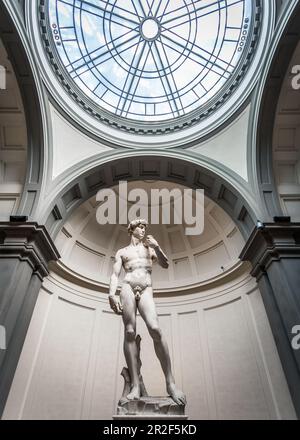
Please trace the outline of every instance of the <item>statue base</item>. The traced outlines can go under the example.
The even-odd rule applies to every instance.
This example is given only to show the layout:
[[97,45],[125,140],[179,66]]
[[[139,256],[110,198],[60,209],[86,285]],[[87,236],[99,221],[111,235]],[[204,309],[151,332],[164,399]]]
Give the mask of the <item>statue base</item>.
[[144,396],[139,399],[130,400],[126,400],[123,402],[119,402],[117,409],[117,415],[113,416],[113,420],[131,420],[142,419],[155,420],[162,419],[185,420],[188,418],[185,414],[185,405],[178,406],[171,397],[158,397]]

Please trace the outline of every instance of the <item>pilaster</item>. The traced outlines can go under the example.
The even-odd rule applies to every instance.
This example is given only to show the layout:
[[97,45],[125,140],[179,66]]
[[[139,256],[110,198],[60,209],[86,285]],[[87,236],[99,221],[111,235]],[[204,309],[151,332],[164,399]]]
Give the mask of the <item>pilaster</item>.
[[255,228],[249,238],[240,256],[243,261],[250,261],[252,265],[252,274],[257,280],[262,296],[282,364],[297,414],[300,419],[300,350],[293,349],[292,340],[294,336],[292,330],[295,325],[300,325],[300,223],[264,223]]
[[59,259],[59,254],[54,245],[51,238],[44,226],[40,226],[36,223],[22,223],[0,222],[0,325],[5,328],[6,341],[5,342],[6,348],[0,351],[0,415],[3,411],[18,362],[39,291],[44,277],[48,275],[48,262]]

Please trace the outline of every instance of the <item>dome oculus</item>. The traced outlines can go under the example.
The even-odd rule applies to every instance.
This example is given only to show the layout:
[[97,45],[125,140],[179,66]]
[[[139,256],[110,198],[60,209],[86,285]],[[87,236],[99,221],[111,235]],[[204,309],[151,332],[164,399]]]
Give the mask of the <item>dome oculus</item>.
[[179,118],[186,120],[197,117],[215,107],[228,95],[245,61],[253,36],[255,4],[252,0],[108,0],[44,0],[47,13],[47,29],[51,34],[51,47],[70,89],[82,100],[104,119],[115,121],[146,123],[171,122],[170,127]]

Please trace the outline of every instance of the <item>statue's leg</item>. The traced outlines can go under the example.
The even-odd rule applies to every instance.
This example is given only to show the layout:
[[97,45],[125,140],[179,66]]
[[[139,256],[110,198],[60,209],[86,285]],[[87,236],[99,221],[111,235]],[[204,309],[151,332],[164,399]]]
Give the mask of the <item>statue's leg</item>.
[[138,356],[138,371],[140,387],[141,397],[147,397],[148,395],[143,379],[141,372],[141,368],[142,364],[140,356],[140,351],[141,339],[140,335],[137,335],[136,340]]
[[140,300],[138,304],[139,311],[147,326],[149,332],[153,340],[156,354],[161,364],[167,382],[173,382],[174,380],[171,369],[171,363],[167,343],[159,327],[157,315],[153,299],[152,288],[148,286],[143,292]]
[[126,361],[130,375],[131,381],[131,388],[130,392],[127,396],[127,399],[131,400],[140,397],[140,388],[138,370],[138,354],[136,342],[136,303],[135,299],[134,294],[131,288],[128,284],[124,283],[120,295],[123,311],[122,315],[124,326],[124,353]]
[[175,387],[175,381],[172,373],[170,357],[167,342],[160,329],[153,296],[152,288],[149,287],[144,290],[138,303],[138,308],[140,313],[146,324],[153,341],[156,354],[161,364],[165,376],[167,391],[178,405],[185,404],[185,397],[183,393]]

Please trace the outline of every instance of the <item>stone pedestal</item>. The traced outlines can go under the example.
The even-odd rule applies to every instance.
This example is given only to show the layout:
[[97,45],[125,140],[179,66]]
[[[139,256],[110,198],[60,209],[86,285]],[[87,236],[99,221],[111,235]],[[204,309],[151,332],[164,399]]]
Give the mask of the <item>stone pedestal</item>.
[[127,401],[117,406],[117,415],[113,416],[113,420],[135,420],[139,419],[150,420],[187,420],[188,417],[185,414],[185,405],[178,406],[170,397],[154,397],[149,396],[138,399]]
[[297,415],[300,419],[300,350],[293,349],[292,342],[294,335],[292,331],[293,327],[300,324],[300,223],[265,223],[253,231],[242,252],[240,258],[251,262],[253,268],[251,273],[257,280],[261,293],[282,364],[287,380]]
[[21,352],[43,278],[48,275],[48,261],[59,259],[59,255],[45,227],[34,223],[18,223],[0,222],[0,324],[5,330],[6,342],[6,349],[0,351],[0,415],[2,414]]

